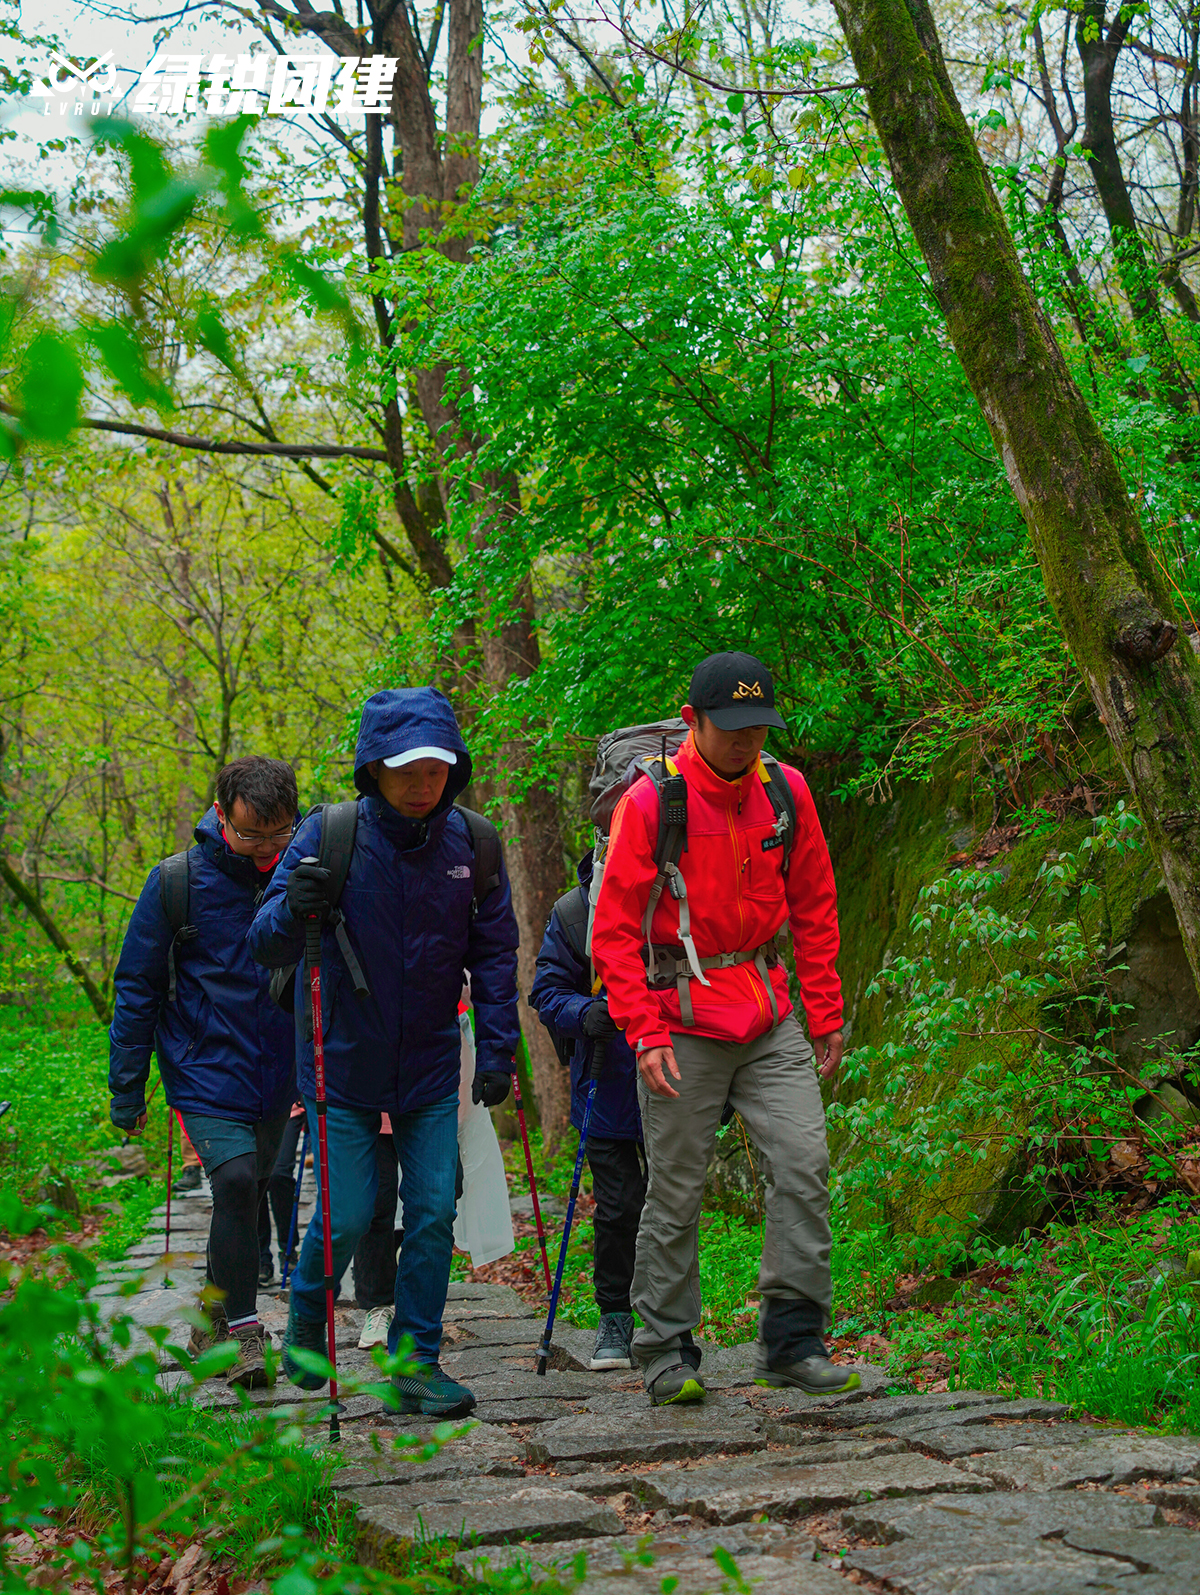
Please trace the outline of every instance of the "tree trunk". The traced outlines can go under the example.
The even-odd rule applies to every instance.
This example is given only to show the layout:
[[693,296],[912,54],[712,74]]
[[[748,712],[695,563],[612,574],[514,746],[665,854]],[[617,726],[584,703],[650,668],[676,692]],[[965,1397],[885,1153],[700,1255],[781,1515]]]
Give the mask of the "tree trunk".
[[999,204],[949,79],[926,0],[834,0],[896,184],[925,261],[953,343],[985,417],[1027,523],[1054,608],[1138,803],[1151,847],[1165,877],[1194,974],[1200,984],[1200,663],[1189,646],[1175,647],[1179,627],[1114,458],[1070,373],[1021,268]]
[[71,973],[79,984],[100,1021],[106,1025],[110,1022],[111,1013],[108,1005],[85,967],[40,901],[5,860],[0,859],[0,878],[40,927],[48,939],[62,957]]
[[1143,330],[1162,378],[1161,393],[1178,410],[1188,409],[1190,385],[1176,359],[1163,320],[1153,272],[1145,252],[1133,203],[1121,164],[1112,111],[1112,85],[1117,60],[1132,25],[1134,9],[1120,8],[1106,36],[1104,29],[1106,0],[1084,0],[1076,31],[1076,43],[1083,71],[1085,125],[1082,142],[1113,242],[1118,269],[1133,316]]

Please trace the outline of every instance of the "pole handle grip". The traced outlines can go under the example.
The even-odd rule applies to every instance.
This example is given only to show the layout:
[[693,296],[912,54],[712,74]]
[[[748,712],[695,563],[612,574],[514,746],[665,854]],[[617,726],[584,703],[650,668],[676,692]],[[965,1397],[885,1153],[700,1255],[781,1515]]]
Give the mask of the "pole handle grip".
[[596,1039],[593,1044],[591,1064],[588,1077],[590,1082],[594,1082],[600,1079],[607,1060],[607,1038],[602,1037]]

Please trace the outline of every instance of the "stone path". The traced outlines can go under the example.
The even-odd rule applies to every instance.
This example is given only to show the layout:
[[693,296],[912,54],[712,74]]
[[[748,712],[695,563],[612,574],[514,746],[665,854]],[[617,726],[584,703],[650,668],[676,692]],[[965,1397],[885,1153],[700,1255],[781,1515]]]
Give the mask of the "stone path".
[[[1129,1595],[1198,1595],[1200,1581],[1200,1437],[1167,1437],[1067,1421],[1065,1409],[1052,1401],[1004,1399],[988,1392],[914,1393],[876,1368],[864,1368],[862,1390],[821,1401],[753,1385],[753,1347],[711,1348],[703,1366],[712,1394],[702,1407],[651,1409],[636,1374],[587,1371],[593,1335],[564,1325],[556,1329],[553,1366],[542,1380],[532,1370],[543,1319],[505,1286],[453,1284],[447,1310],[442,1365],[475,1390],[477,1422],[424,1464],[390,1445],[397,1433],[428,1439],[432,1428],[393,1418],[368,1394],[347,1399],[336,1488],[357,1510],[362,1561],[400,1570],[412,1540],[445,1535],[461,1543],[460,1567],[530,1565],[536,1578],[563,1578],[584,1595],[659,1594],[668,1578],[679,1595],[731,1589],[728,1556],[746,1583],[772,1595],[845,1595],[853,1587],[927,1595],[1060,1595],[1111,1589]],[[173,1203],[173,1286],[163,1285],[162,1220],[125,1260],[104,1270],[98,1292],[145,1324],[179,1325],[203,1278],[202,1246],[210,1210],[206,1190]],[[338,1362],[345,1374],[367,1374],[374,1366],[355,1348],[363,1314],[339,1307]],[[253,1399],[269,1406],[322,1404],[282,1381]],[[269,1290],[259,1295],[259,1314],[278,1337],[286,1321],[286,1302]],[[208,1405],[236,1405],[234,1396],[215,1381],[199,1397]],[[164,1384],[183,1377],[168,1366]]]

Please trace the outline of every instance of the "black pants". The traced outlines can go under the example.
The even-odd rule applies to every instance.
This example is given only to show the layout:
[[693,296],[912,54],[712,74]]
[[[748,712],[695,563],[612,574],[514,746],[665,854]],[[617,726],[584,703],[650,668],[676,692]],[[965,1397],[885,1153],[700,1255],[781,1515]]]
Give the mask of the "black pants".
[[367,1231],[359,1242],[353,1257],[353,1268],[356,1305],[365,1310],[392,1306],[395,1298],[397,1251],[396,1221],[399,1171],[395,1145],[391,1135],[379,1135],[376,1141],[378,1184],[374,1211]]
[[644,1149],[638,1141],[588,1138],[586,1150],[595,1201],[593,1277],[596,1300],[601,1314],[629,1313],[638,1228],[648,1186]]
[[[273,1216],[281,1267],[284,1260],[290,1230],[296,1183],[295,1170],[298,1146],[305,1122],[305,1116],[298,1114],[288,1120],[274,1166],[259,1204],[257,1220],[260,1261],[270,1264],[271,1255],[271,1220]],[[297,1247],[301,1236],[296,1236]]]

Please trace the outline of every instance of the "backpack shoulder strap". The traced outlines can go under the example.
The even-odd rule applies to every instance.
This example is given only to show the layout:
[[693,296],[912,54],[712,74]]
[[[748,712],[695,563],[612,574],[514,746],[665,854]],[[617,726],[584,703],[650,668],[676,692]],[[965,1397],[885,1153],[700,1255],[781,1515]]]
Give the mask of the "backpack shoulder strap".
[[370,989],[346,928],[345,917],[338,905],[348,876],[354,850],[358,815],[358,800],[348,800],[322,807],[322,829],[317,862],[331,873],[325,891],[329,908],[328,921],[353,984],[356,997],[361,999],[370,995]]
[[189,924],[190,902],[190,849],[171,855],[162,861],[159,867],[159,888],[160,904],[172,933],[167,955],[168,975],[167,1001],[174,1003],[177,999],[176,945],[192,939],[197,935],[197,928]]
[[578,886],[557,899],[551,913],[557,916],[572,952],[581,964],[586,964],[585,939],[589,910],[587,897]]
[[455,805],[468,827],[475,863],[473,897],[473,912],[477,912],[481,904],[500,884],[502,853],[499,833],[495,825],[484,816],[461,805]]
[[797,811],[795,797],[782,765],[771,755],[762,753],[759,773],[776,817],[776,832],[782,836],[784,849],[782,867],[786,874],[795,840],[797,824]]
[[358,810],[357,800],[350,800],[323,806],[322,831],[318,853],[319,863],[330,871],[327,893],[329,905],[334,908],[339,901],[348,875],[356,837]]
[[638,761],[635,768],[653,781],[659,796],[659,823],[655,858],[656,876],[649,895],[643,926],[647,947],[648,980],[652,984],[656,976],[656,957],[651,932],[653,917],[665,886],[669,885],[671,895],[679,905],[679,935],[695,977],[704,985],[711,985],[704,972],[691,934],[689,906],[684,878],[678,867],[680,858],[687,845],[687,781],[670,756],[650,755]]

